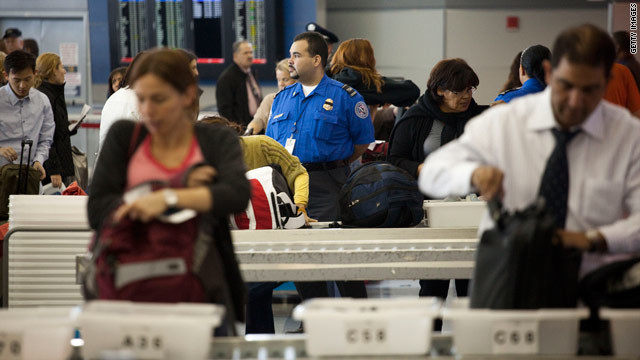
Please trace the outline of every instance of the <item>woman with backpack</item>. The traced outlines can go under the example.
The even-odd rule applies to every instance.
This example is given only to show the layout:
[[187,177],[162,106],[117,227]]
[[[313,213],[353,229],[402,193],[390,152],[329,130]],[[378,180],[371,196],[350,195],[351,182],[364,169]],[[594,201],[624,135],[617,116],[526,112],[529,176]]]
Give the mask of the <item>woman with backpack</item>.
[[[227,220],[230,214],[242,211],[246,208],[250,195],[250,188],[237,135],[229,129],[196,123],[194,118],[198,108],[197,84],[185,56],[176,50],[158,49],[143,55],[132,69],[130,84],[137,96],[142,122],[118,121],[111,128],[106,138],[97,163],[88,204],[89,224],[98,232],[98,242],[109,232],[111,241],[93,245],[94,254],[101,246],[103,252],[111,250],[120,233],[112,229],[136,232],[136,241],[148,240],[152,245],[147,247],[124,242],[111,256],[116,258],[116,263],[121,264],[127,259],[149,257],[163,249],[178,252],[184,250],[172,248],[179,237],[195,228],[191,219],[183,222],[171,217],[172,213],[181,210],[197,214],[196,235],[185,244],[192,248],[192,256],[186,256],[186,271],[175,266],[166,270],[179,272],[181,281],[170,283],[172,276],[157,275],[118,288],[118,269],[114,270],[116,286],[107,289],[113,297],[136,301],[177,302],[210,302],[226,305],[229,322],[244,319],[244,285],[235,255]],[[158,228],[168,229],[173,237],[160,244],[155,244],[156,239],[144,233]],[[170,186],[157,190],[152,186],[159,181]],[[164,237],[163,231],[156,231],[155,236]],[[164,288],[155,288],[161,284],[169,284]],[[127,224],[133,229],[120,229]]]

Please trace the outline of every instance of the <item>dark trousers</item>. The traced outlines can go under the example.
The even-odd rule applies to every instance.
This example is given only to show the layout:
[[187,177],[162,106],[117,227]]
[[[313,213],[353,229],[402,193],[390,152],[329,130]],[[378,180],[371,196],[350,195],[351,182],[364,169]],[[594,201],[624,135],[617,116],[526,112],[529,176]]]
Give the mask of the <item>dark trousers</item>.
[[[420,280],[420,289],[419,296],[422,297],[432,296],[437,297],[444,299],[447,297],[449,286],[450,280]],[[458,297],[464,297],[468,296],[469,279],[456,279],[455,282],[456,292]]]
[[[444,300],[447,297],[450,280],[420,280],[420,289],[419,296],[422,297],[432,296],[440,298]],[[458,297],[464,297],[468,296],[469,279],[456,279],[455,282],[456,292]],[[437,318],[434,322],[434,331],[441,331],[442,327],[442,320]]]
[[[309,171],[309,196],[308,213],[309,217],[322,221],[331,221],[338,220],[340,214],[338,201],[340,191],[347,179],[350,173],[350,169],[347,165],[331,170],[323,170]],[[318,297],[329,297],[327,282],[322,282],[296,282],[295,285],[302,300],[305,300]],[[365,285],[363,281],[338,281],[336,283],[342,297],[366,298],[367,296]]]
[[283,283],[277,282],[251,282],[247,283],[248,293],[248,299],[246,311],[246,323],[245,334],[275,334],[273,311],[272,302],[273,290]]

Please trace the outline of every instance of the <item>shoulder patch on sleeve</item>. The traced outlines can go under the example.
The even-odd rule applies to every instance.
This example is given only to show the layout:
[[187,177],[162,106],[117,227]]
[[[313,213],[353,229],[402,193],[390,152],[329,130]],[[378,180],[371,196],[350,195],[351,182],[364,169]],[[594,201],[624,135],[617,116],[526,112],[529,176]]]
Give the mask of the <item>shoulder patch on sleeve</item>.
[[364,119],[369,115],[368,107],[367,106],[363,101],[360,101],[356,103],[355,108],[355,113],[359,118]]
[[511,92],[516,91],[521,89],[521,87],[516,87],[518,88],[509,89],[504,91],[499,94],[500,95],[504,95]]
[[357,91],[348,85],[347,84],[343,84],[342,89],[343,89],[348,92],[351,97],[355,96],[357,93]]

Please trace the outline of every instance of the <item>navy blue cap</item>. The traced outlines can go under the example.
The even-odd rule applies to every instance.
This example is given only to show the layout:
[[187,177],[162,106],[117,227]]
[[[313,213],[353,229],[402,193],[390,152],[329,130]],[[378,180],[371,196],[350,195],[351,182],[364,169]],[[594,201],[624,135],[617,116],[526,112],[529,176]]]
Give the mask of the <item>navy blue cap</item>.
[[14,37],[20,37],[22,36],[22,32],[19,29],[15,28],[7,28],[5,31],[3,38],[3,40],[7,38]]
[[317,32],[323,36],[328,43],[336,43],[340,40],[338,38],[335,34],[328,30],[313,22],[311,22],[306,25],[306,30],[309,31],[313,31]]

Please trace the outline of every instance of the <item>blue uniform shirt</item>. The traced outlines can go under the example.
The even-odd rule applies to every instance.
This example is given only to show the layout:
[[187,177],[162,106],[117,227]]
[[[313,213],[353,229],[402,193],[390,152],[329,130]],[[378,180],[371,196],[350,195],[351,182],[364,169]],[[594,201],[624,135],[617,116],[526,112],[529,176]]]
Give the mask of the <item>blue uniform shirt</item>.
[[545,89],[546,85],[542,83],[538,80],[534,78],[531,78],[525,82],[522,87],[506,91],[499,94],[494,100],[495,101],[503,100],[507,103],[515,98],[543,91]]
[[293,155],[298,157],[302,163],[327,162],[346,159],[353,155],[354,145],[368,144],[374,141],[374,128],[366,105],[362,96],[351,88],[343,89],[344,84],[329,78],[325,75],[315,89],[305,98],[301,84],[297,83],[287,87],[277,94],[272,106],[266,134],[285,146],[287,139],[292,138],[296,140]]

